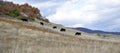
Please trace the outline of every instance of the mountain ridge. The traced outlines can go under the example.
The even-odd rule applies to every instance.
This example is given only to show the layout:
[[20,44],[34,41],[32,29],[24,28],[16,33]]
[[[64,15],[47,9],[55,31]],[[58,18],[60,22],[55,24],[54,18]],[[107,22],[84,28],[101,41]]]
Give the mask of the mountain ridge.
[[120,32],[110,32],[99,30],[94,30],[86,28],[80,27],[76,27],[78,28],[72,28],[78,30],[89,33],[94,33],[107,34],[111,34],[120,35]]

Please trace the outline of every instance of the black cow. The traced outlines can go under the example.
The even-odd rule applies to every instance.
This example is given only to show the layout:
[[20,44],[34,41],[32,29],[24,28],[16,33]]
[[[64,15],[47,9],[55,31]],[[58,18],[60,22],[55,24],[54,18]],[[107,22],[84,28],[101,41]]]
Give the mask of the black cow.
[[53,25],[53,29],[56,29],[58,27],[54,26]]
[[65,32],[66,30],[67,29],[61,28],[60,31]]
[[44,25],[44,23],[42,22],[40,22],[40,25]]
[[23,18],[20,20],[27,22],[28,22],[28,19]]
[[81,35],[81,33],[80,32],[76,32],[75,35]]

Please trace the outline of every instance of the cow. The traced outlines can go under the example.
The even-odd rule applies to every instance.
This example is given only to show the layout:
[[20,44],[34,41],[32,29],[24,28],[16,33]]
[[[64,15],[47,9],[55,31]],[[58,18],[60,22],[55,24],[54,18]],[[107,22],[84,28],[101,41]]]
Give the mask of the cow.
[[75,35],[81,35],[81,32],[76,32]]
[[24,18],[20,19],[25,22],[28,22],[28,19]]
[[40,25],[44,25],[44,23],[42,22],[40,22]]
[[53,25],[53,29],[56,29],[58,27],[54,26]]
[[67,29],[61,28],[60,31],[65,32],[66,30]]

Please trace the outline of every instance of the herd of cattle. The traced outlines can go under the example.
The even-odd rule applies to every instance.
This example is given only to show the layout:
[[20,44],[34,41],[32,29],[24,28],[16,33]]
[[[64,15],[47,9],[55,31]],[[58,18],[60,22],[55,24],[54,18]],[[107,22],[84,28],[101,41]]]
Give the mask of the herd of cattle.
[[[65,32],[67,30],[65,28],[61,28],[60,30],[61,32]],[[28,22],[28,19],[21,19],[22,21],[27,22]],[[76,32],[75,35],[81,35],[81,32]],[[42,22],[40,22],[40,25],[44,26],[44,23]],[[57,26],[53,26],[53,29],[57,29]]]

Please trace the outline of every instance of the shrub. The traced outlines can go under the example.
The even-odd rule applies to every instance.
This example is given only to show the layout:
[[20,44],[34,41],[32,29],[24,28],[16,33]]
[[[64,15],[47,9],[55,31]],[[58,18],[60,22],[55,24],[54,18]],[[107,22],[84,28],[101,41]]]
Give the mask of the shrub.
[[7,15],[14,17],[16,17],[16,15],[12,13],[10,13]]
[[9,12],[3,12],[4,14],[9,15]]
[[16,17],[20,16],[19,10],[16,8],[11,11],[9,12],[4,12],[5,14],[11,16],[12,17]]
[[42,20],[49,23],[49,20],[47,19],[40,19]]
[[30,19],[33,21],[35,21],[35,19],[33,18]]
[[36,20],[32,17],[30,15],[29,18],[28,16],[29,20],[34,21]]
[[45,22],[49,22],[49,20],[48,19],[44,19]]
[[0,4],[0,13],[4,12],[3,11],[3,5]]
[[20,19],[24,18],[24,17],[20,15],[20,16],[15,17],[18,19]]
[[3,5],[0,4],[0,8],[3,8]]
[[20,13],[18,9],[16,8],[14,9],[9,13],[13,16],[16,17],[20,15]]
[[2,5],[0,5],[0,8],[2,8]]

